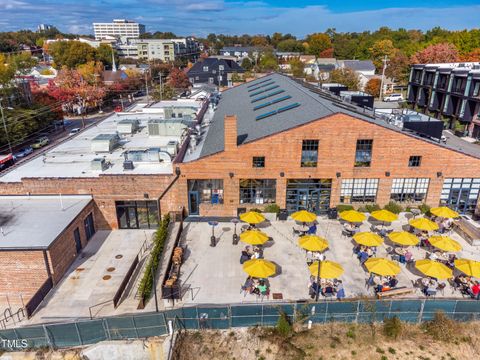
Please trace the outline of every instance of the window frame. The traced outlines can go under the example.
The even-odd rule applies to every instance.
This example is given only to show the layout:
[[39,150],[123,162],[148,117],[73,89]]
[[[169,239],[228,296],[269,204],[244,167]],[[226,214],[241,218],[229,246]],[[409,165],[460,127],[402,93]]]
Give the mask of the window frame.
[[240,179],[239,184],[239,204],[271,204],[276,203],[276,186],[277,184],[276,179]]
[[[340,190],[340,203],[346,204],[359,203],[375,203],[377,199],[380,180],[379,178],[352,178],[348,179],[342,179]],[[374,195],[373,192],[374,189]]]
[[[265,168],[265,156],[253,156],[252,159],[252,167],[255,168]],[[261,163],[263,165],[256,165],[256,161]]]
[[[301,159],[300,166],[303,168],[314,167],[318,167],[318,159],[319,139],[302,139]],[[315,160],[312,159],[315,158]]]
[[[356,146],[355,156],[354,161],[354,167],[371,167],[372,163],[373,155],[373,139],[357,139]],[[358,161],[359,155],[361,155],[362,153],[365,158],[368,153],[369,157],[368,161],[364,160],[365,161]]]
[[[425,202],[426,198],[427,198],[430,184],[430,178],[393,178],[392,185],[390,193],[390,200],[400,203],[420,203]],[[418,197],[419,193],[423,195],[422,197]]]
[[420,155],[411,155],[409,158],[408,167],[420,167],[421,165],[422,160],[422,156]]

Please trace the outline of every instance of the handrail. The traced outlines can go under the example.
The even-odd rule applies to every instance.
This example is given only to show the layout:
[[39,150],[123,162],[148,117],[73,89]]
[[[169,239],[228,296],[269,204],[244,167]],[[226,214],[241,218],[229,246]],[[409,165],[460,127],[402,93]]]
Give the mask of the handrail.
[[109,303],[112,302],[113,304],[113,299],[109,300],[90,306],[89,309],[90,319],[93,320],[94,316],[92,314],[92,309],[98,306],[104,305]]

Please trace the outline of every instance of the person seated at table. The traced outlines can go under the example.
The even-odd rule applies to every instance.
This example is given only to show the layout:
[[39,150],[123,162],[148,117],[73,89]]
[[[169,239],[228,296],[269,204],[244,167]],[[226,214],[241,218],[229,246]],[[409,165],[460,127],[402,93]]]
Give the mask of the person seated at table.
[[434,283],[430,282],[426,287],[424,287],[423,291],[426,296],[428,296],[435,295],[437,291],[436,288],[438,287],[434,284],[436,284],[436,282]]
[[444,222],[444,227],[446,231],[452,230],[451,229],[454,223],[454,220],[452,219],[445,219]]
[[324,261],[326,257],[323,253],[319,252],[314,252],[313,255],[313,259],[317,261]]
[[317,294],[317,293],[321,291],[321,287],[320,286],[316,280],[315,280],[313,281],[312,281],[310,286],[309,287],[309,294],[312,299],[314,299]]
[[470,287],[470,291],[469,292],[472,299],[480,300],[480,284],[478,281],[474,281],[473,285]]
[[358,258],[361,264],[363,264],[367,259],[368,261],[369,256],[368,256],[367,252],[363,251],[360,251],[358,255]]
[[413,261],[413,256],[412,251],[411,253],[409,249],[408,248],[405,252],[404,257],[405,257],[405,261],[408,263]]
[[392,275],[388,282],[388,286],[391,288],[395,288],[398,284],[398,280],[394,274],[393,277]]
[[429,252],[428,258],[431,260],[435,261],[439,259],[439,257],[435,252],[431,252],[430,254]]
[[344,288],[343,283],[341,280],[337,280],[336,287],[336,291],[337,299],[340,300],[344,299],[346,297]]
[[258,259],[262,258],[263,254],[263,252],[261,248],[257,246],[256,245],[253,249],[253,253],[252,258],[257,259]]
[[248,251],[243,250],[241,254],[240,260],[240,264],[242,264],[246,261],[251,259],[251,256],[246,252]]
[[446,267],[447,266],[452,269],[453,269],[455,265],[454,263],[457,258],[455,254],[450,254],[446,263]]
[[262,279],[259,283],[259,285],[257,287],[261,295],[266,295],[268,292],[268,287],[265,281],[263,280]]
[[327,285],[321,289],[321,292],[323,296],[331,295],[335,294],[335,291],[333,285],[331,283],[327,283]]
[[245,249],[245,251],[250,257],[254,254],[250,246],[246,246]]
[[314,223],[308,228],[307,233],[308,234],[310,234],[315,235],[317,231],[317,227],[316,223]]
[[250,276],[248,276],[243,286],[242,285],[242,290],[246,292],[251,293],[253,289],[254,285],[254,282],[252,277]]
[[368,256],[368,257],[372,257],[374,255],[374,251],[372,247],[367,247],[366,252]]

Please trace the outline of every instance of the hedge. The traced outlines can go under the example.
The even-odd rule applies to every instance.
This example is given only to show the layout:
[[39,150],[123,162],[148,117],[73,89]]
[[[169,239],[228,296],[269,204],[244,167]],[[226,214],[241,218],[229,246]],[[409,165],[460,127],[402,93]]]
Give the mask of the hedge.
[[160,225],[155,234],[154,239],[154,246],[151,252],[151,255],[145,269],[142,280],[140,282],[139,288],[139,292],[142,297],[144,301],[148,300],[152,294],[153,283],[152,274],[152,267],[154,275],[158,267],[159,261],[164,248],[165,242],[167,238],[168,232],[168,227],[170,220],[169,213],[163,217]]

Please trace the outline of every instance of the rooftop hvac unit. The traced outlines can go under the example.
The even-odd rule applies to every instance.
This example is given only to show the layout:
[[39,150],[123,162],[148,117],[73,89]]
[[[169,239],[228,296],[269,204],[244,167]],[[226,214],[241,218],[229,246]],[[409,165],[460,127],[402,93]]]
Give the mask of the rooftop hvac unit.
[[133,170],[134,168],[134,166],[133,161],[129,160],[125,160],[123,163],[123,166],[124,170]]
[[160,134],[160,123],[157,121],[152,120],[154,121],[148,121],[148,132],[150,136],[159,136]]
[[119,145],[120,141],[120,137],[116,134],[98,134],[93,140],[92,138],[91,146],[91,150],[94,152],[110,152],[116,148]]
[[107,169],[107,167],[108,167],[104,158],[94,158],[91,162],[91,169],[95,171],[103,171]]
[[121,134],[132,134],[139,130],[139,121],[137,120],[122,120],[118,122],[117,127],[117,132]]

